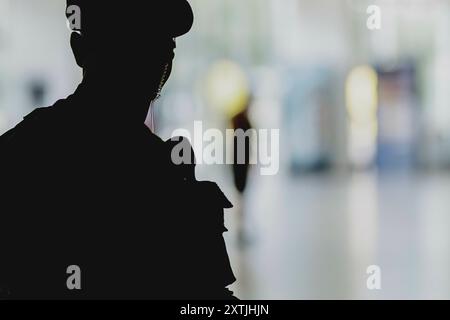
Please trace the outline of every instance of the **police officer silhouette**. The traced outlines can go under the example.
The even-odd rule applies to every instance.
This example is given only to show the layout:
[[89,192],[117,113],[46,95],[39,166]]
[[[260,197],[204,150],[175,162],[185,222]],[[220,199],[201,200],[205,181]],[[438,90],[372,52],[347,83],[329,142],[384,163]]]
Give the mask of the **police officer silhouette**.
[[[50,107],[36,109],[14,128],[0,137],[1,196],[0,205],[0,297],[10,299],[229,299],[234,297],[227,287],[235,281],[231,268],[222,233],[226,231],[223,221],[224,209],[232,206],[215,183],[195,181],[194,164],[177,165],[172,160],[172,151],[177,141],[163,142],[144,125],[149,107],[170,75],[175,46],[174,39],[188,32],[193,24],[192,9],[186,0],[130,1],[67,0],[67,6],[76,5],[81,9],[81,28],[72,33],[70,42],[77,63],[83,70],[83,81],[72,95]],[[66,285],[67,267],[77,265],[81,271],[81,290],[69,290]]]

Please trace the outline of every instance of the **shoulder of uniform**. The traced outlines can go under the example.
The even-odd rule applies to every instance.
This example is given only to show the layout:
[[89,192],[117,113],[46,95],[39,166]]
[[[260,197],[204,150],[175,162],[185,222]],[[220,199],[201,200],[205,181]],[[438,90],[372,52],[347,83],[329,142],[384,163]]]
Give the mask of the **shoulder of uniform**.
[[197,181],[196,183],[201,192],[202,198],[205,197],[214,201],[214,203],[220,204],[222,207],[228,209],[233,207],[233,205],[228,199],[221,189],[220,188],[215,182],[207,181]]
[[6,147],[13,138],[14,134],[14,129],[12,129],[8,131],[7,132],[0,136],[0,144],[1,148]]
[[223,208],[232,208],[233,206],[217,184],[210,181],[197,181],[195,177],[195,167],[196,163],[195,154],[189,139],[178,136],[171,139],[165,142],[168,149],[176,176],[195,185],[195,191],[207,202],[216,206],[220,206]]
[[0,142],[2,146],[14,141],[15,139],[20,137],[24,131],[28,131],[28,127],[29,129],[31,127],[31,123],[35,121],[36,119],[37,114],[40,113],[40,108],[35,110],[23,118],[23,120],[16,125],[16,126],[5,133],[0,137]]
[[62,99],[57,101],[54,105],[46,107],[37,108],[30,113],[24,117],[22,123],[35,123],[40,122],[44,123],[52,121],[56,116],[60,116],[64,110],[64,106],[68,100]]
[[51,107],[46,107],[42,108],[38,108],[33,111],[24,117],[23,120],[12,130],[28,132],[33,131],[34,134],[38,132],[34,132],[41,127],[44,128],[48,127],[49,121],[52,117],[53,113]]
[[27,115],[22,118],[24,119],[15,126],[15,127],[8,131],[0,137],[0,144],[2,147],[7,145],[10,143],[14,144],[19,142],[23,139],[29,140],[30,139],[35,139],[39,137],[41,133],[42,133],[49,129],[53,120],[55,112],[55,108],[51,107],[44,107],[36,109]]
[[45,114],[46,116],[49,112],[50,107],[45,107],[43,108],[38,108],[34,110],[23,118],[26,121],[37,120],[43,116]]

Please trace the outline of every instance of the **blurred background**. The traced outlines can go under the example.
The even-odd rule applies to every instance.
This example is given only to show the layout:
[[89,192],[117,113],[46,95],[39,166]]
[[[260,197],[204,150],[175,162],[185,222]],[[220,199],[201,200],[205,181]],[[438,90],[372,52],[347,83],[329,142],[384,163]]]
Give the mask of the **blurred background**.
[[[224,165],[198,166],[198,178],[216,180],[236,206],[225,214],[229,230],[226,239],[237,281],[232,288],[239,297],[246,299],[450,299],[450,0],[314,0],[190,0],[196,15],[195,26],[189,34],[177,40],[177,53],[174,72],[156,106],[156,123],[158,134],[166,140],[177,127],[192,130],[195,120],[202,120],[204,128],[236,128],[236,116],[244,116],[255,129],[280,129],[280,170],[276,176],[261,176],[258,166],[250,166],[246,188],[236,186],[232,168]],[[49,105],[73,92],[81,78],[81,70],[76,67],[69,45],[69,33],[65,19],[65,0],[0,0],[0,133],[4,133],[35,108]],[[366,269],[370,264],[381,267],[382,290],[368,290]],[[367,29],[367,7],[374,4],[381,8],[381,30]]]

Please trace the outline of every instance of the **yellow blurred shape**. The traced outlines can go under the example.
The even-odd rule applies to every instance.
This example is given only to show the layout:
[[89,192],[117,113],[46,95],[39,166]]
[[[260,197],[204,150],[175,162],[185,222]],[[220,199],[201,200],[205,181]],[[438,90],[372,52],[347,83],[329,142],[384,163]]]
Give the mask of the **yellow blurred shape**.
[[232,117],[244,110],[248,102],[250,94],[249,85],[245,72],[242,69],[237,63],[229,60],[220,60],[212,65],[209,71],[206,79],[207,83],[206,91],[208,102],[211,106],[226,114],[228,117]]
[[377,121],[378,93],[378,77],[376,71],[369,66],[358,66],[353,69],[348,76],[346,83],[346,93],[347,109],[351,122],[358,124],[370,124]]
[[348,133],[348,149],[350,161],[355,165],[359,167],[367,167],[372,163],[375,157],[378,132],[378,118],[377,114],[378,104],[378,77],[376,71],[370,66],[363,65],[355,67],[349,74],[346,81],[346,103],[349,120]]

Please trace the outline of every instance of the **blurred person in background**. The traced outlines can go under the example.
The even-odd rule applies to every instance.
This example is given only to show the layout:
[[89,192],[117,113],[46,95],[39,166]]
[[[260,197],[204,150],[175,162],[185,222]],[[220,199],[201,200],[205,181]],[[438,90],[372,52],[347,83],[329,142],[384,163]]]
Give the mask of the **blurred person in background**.
[[[247,185],[247,183],[250,165],[250,154],[251,136],[245,136],[244,140],[240,139],[235,134],[233,141],[233,170],[234,184],[239,194],[238,206],[239,220],[240,218],[238,240],[242,244],[246,244],[249,239],[246,235],[244,228],[244,196]],[[234,130],[236,131],[240,130],[244,134],[248,133],[253,128],[248,115],[249,108],[252,102],[252,97],[249,96],[242,110],[231,118],[231,122]]]
[[[1,164],[3,171],[1,184],[2,206],[0,217],[0,297],[8,299],[36,298],[91,299],[117,298],[192,299],[229,299],[234,297],[226,287],[235,281],[224,242],[223,210],[232,206],[215,183],[195,181],[194,166],[187,163],[188,170],[180,170],[171,160],[174,143],[165,143],[144,125],[150,105],[158,96],[171,72],[176,38],[188,32],[193,24],[192,9],[186,0],[143,1],[130,4],[100,1],[68,0],[68,7],[75,5],[81,9],[81,28],[71,34],[71,44],[77,64],[83,69],[83,80],[74,94],[50,107],[37,109],[26,117],[21,123],[0,138]],[[81,285],[69,291],[67,268],[74,265],[81,269]]]

